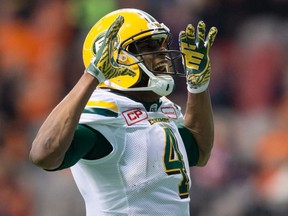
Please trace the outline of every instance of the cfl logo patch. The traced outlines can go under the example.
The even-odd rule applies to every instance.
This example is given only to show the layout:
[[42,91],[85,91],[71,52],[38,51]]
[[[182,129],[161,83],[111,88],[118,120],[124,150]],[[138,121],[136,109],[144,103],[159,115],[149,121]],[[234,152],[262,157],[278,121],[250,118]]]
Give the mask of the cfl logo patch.
[[130,126],[138,122],[148,119],[148,115],[147,112],[144,111],[140,109],[133,109],[129,110],[122,112],[122,114],[128,126]]
[[175,110],[174,107],[162,107],[161,110],[161,112],[167,116],[168,117],[173,119],[177,119],[177,115]]

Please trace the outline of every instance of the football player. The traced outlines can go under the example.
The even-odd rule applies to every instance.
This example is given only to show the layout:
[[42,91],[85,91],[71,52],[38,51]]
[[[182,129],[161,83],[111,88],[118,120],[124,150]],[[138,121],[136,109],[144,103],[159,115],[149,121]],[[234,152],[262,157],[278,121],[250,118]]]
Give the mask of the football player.
[[[86,69],[77,84],[53,110],[40,128],[30,150],[30,159],[38,166],[46,170],[52,171],[70,168],[76,183],[85,201],[87,216],[114,215],[146,215],[185,216],[189,215],[189,192],[191,185],[189,166],[204,166],[208,161],[213,144],[213,118],[208,89],[210,78],[210,66],[209,51],[216,37],[217,29],[213,26],[206,36],[204,22],[200,21],[196,29],[190,24],[179,35],[179,43],[180,51],[170,49],[171,38],[170,29],[145,12],[137,9],[120,9],[106,15],[93,26],[85,39],[83,49],[83,58]],[[181,114],[181,108],[165,97],[172,93],[174,86],[173,76],[184,76],[187,80],[187,102],[185,114]],[[179,58],[184,69],[179,72]]]

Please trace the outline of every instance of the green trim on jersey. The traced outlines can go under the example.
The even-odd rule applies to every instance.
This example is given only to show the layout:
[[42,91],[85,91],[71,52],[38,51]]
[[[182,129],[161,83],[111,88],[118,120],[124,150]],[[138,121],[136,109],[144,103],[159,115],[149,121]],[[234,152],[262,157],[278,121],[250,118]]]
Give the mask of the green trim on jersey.
[[161,106],[162,102],[163,101],[157,100],[158,101],[150,102],[141,102],[145,108],[147,110],[145,111],[152,112],[151,110],[150,110],[152,105],[156,105],[156,110],[154,112]]
[[77,163],[81,159],[94,160],[99,159],[106,156],[111,153],[113,149],[111,145],[107,139],[99,132],[88,126],[79,124],[75,132],[73,140],[69,148],[66,153],[63,161],[61,165],[57,168],[51,171],[61,170],[72,166]]
[[95,114],[101,115],[109,117],[118,117],[118,113],[112,111],[107,109],[101,108],[86,107],[83,111],[82,113],[86,113]]
[[187,154],[188,159],[190,168],[191,167],[194,166],[198,163],[199,157],[199,151],[197,143],[191,132],[183,125],[179,126],[181,127],[178,127],[179,132],[183,140]]
[[[75,132],[73,140],[69,148],[66,153],[63,161],[61,165],[57,168],[53,170],[46,170],[51,171],[61,170],[72,166],[77,163],[80,159],[95,160],[99,159],[106,156],[113,151],[113,147],[109,142],[101,133],[94,129],[86,125],[79,124]],[[196,141],[191,132],[184,126],[178,127],[178,129],[184,143],[188,158],[190,167],[196,165],[199,159],[199,150]]]

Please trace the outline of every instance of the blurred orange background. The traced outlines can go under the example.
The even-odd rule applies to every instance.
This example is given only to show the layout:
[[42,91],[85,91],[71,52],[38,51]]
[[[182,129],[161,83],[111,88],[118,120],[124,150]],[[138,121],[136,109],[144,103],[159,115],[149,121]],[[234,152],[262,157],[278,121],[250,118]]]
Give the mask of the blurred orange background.
[[[288,35],[288,2],[284,0],[221,0],[217,1],[199,0],[148,0],[144,1],[122,0],[109,0],[105,1],[95,0],[14,0],[8,1],[0,0],[0,216],[58,216],[85,215],[84,202],[74,183],[69,170],[50,173],[37,168],[29,162],[28,156],[32,141],[39,127],[52,109],[73,86],[84,71],[82,60],[82,44],[87,33],[94,23],[105,14],[116,9],[130,7],[144,10],[168,26],[174,35],[174,46],[178,48],[178,33],[190,23],[196,25],[199,20],[204,20],[208,28],[216,26],[219,32],[210,54],[212,65],[212,74],[210,89],[215,119],[215,145],[208,165],[203,168],[191,168],[193,184],[191,191],[191,215],[204,216],[243,216],[266,215],[280,216],[288,215]],[[185,109],[186,92],[185,80],[176,78],[176,91],[169,97]]]

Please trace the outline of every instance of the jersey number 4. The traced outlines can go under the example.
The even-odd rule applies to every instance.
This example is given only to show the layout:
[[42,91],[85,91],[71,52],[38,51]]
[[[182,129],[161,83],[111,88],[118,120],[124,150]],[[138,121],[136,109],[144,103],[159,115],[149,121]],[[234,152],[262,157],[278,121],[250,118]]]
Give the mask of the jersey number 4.
[[165,171],[168,175],[182,174],[182,179],[178,187],[179,195],[181,199],[187,198],[189,195],[189,180],[186,169],[184,164],[183,157],[180,151],[179,150],[177,140],[174,134],[171,129],[167,127],[163,127],[166,137],[166,142],[164,154],[163,158]]

